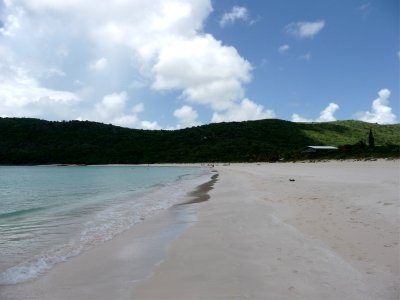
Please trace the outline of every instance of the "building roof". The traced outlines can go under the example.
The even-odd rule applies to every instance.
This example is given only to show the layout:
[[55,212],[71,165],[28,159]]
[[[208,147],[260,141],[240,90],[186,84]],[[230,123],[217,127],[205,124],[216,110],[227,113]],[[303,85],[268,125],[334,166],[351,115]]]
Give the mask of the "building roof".
[[332,146],[308,146],[305,148],[309,148],[317,150],[335,150],[339,148]]

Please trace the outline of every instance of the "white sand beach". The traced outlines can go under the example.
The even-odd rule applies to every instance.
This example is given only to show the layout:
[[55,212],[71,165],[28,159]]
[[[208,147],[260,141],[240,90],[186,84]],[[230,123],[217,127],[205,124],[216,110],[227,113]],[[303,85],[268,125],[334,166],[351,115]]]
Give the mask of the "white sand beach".
[[199,209],[199,221],[172,244],[165,262],[156,269],[153,277],[135,290],[133,299],[399,299],[399,190],[400,168],[398,161],[377,161],[373,162],[345,162],[278,164],[239,164],[217,167],[220,175],[214,190],[210,193],[211,199]]
[[[399,204],[400,162],[380,160],[364,162],[338,162],[217,165],[218,179],[205,202],[183,205],[169,210],[163,214],[143,222],[131,230],[100,246],[61,264],[35,281],[4,288],[0,293],[1,299],[365,299],[399,299],[400,274],[399,237]],[[143,271],[147,274],[143,280]]]

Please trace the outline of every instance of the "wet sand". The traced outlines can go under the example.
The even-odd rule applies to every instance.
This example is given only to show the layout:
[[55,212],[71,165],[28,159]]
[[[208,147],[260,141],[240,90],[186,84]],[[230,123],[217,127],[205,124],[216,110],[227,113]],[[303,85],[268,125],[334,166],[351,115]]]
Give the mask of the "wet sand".
[[[137,224],[132,228],[110,240],[57,265],[52,269],[34,280],[14,285],[0,285],[0,300],[14,300],[33,299],[37,300],[104,299],[132,299],[132,291],[137,284],[150,277],[154,268],[165,259],[167,249],[171,242],[182,234],[196,219],[197,204],[183,205],[178,204]],[[216,180],[216,175],[209,175],[198,179],[206,182],[201,184],[191,193],[181,199],[182,204],[204,201],[209,198],[208,194]],[[157,194],[157,196],[170,196]]]
[[380,160],[367,162],[347,162],[216,165],[214,178],[193,192],[184,205],[177,205],[163,214],[143,222],[133,229],[94,249],[60,265],[38,280],[15,287],[0,294],[0,299],[223,299],[399,299],[400,274],[399,267],[399,209],[400,162]]
[[192,199],[188,201],[177,205],[184,205],[189,204],[200,203],[206,201],[210,199],[209,191],[213,189],[213,187],[216,182],[218,178],[218,174],[214,174],[211,178],[211,180],[197,187],[194,191],[190,192],[188,196]]

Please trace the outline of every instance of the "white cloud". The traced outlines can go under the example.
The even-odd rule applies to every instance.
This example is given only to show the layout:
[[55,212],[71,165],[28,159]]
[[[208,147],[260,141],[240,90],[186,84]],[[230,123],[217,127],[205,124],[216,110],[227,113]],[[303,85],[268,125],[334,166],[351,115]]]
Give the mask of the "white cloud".
[[392,124],[397,122],[397,116],[392,112],[392,108],[389,105],[389,98],[391,94],[390,90],[386,89],[383,89],[378,92],[378,98],[372,102],[372,111],[370,112],[368,111],[356,113],[355,117],[359,120],[372,123],[387,124]]
[[[123,0],[107,0],[103,1],[91,0],[79,1],[75,0],[65,1],[41,0],[13,0],[8,8],[11,12],[17,7],[24,11],[24,16],[26,25],[20,36],[20,40],[29,40],[35,48],[44,46],[43,41],[51,42],[59,37],[63,37],[63,44],[58,44],[55,52],[60,49],[68,49],[67,53],[71,54],[73,48],[78,55],[96,48],[99,52],[107,51],[111,53],[118,51],[124,47],[128,47],[132,51],[128,55],[127,60],[133,57],[139,70],[146,71],[146,67],[152,66],[157,59],[158,54],[163,47],[177,38],[191,38],[197,35],[201,30],[205,19],[212,10],[211,0],[154,0],[150,1],[136,0],[127,1]],[[46,43],[47,48],[53,44]],[[67,21],[69,26],[64,26]],[[132,66],[128,63],[126,67]]]
[[329,103],[329,105],[322,111],[321,112],[319,118],[315,121],[320,122],[325,122],[336,121],[336,117],[335,119],[334,114],[339,108],[339,107],[340,106],[335,103]]
[[308,38],[312,38],[316,35],[323,29],[325,25],[325,21],[323,20],[318,20],[320,21],[312,22],[296,22],[291,23],[286,26],[286,32],[300,39]]
[[157,130],[161,129],[161,128],[156,121],[152,122],[148,121],[142,121],[140,124],[140,128],[148,130]]
[[127,99],[127,92],[122,92],[120,93],[115,93],[107,95],[103,97],[102,101],[95,106],[96,114],[100,119],[106,122],[111,122],[117,118],[122,116],[126,105]]
[[221,113],[216,112],[213,114],[212,121],[216,123],[221,122],[239,121],[250,120],[255,120],[273,118],[277,117],[276,116],[273,110],[265,110],[263,106],[257,104],[246,98],[242,100],[240,104],[232,104],[225,112]]
[[281,46],[278,48],[278,51],[281,53],[286,53],[290,48],[291,47],[287,44],[285,44]]
[[293,114],[292,115],[292,119],[291,117],[292,122],[303,122],[307,123],[312,122],[314,121],[312,119],[308,119],[301,116],[295,113]]
[[212,36],[207,34],[203,36],[198,36],[192,39],[186,40],[179,40],[163,48],[159,56],[158,61],[152,70],[155,76],[155,81],[152,87],[157,90],[183,90],[182,97],[190,102],[209,105],[216,110],[222,110],[228,108],[232,103],[243,97],[244,91],[242,84],[249,81],[251,77],[250,73],[252,68],[249,62],[242,58],[233,47],[224,46]]
[[12,53],[5,48],[0,47],[0,114],[16,117],[32,117],[54,119],[68,119],[72,117],[74,112],[81,101],[80,97],[75,93],[67,91],[46,88],[41,86],[37,80],[31,75],[29,71],[18,65],[13,60]]
[[138,114],[144,111],[144,104],[140,103],[130,108],[128,106],[128,96],[126,92],[122,92],[118,93],[114,93],[110,94],[104,96],[100,102],[95,105],[94,111],[89,112],[86,116],[79,118],[81,119],[97,121],[113,124],[118,126],[148,129],[159,129],[157,122],[141,121]]
[[320,116],[316,119],[314,120],[305,118],[296,113],[292,114],[292,116],[291,120],[294,122],[325,122],[336,121],[336,119],[334,116],[335,112],[341,107],[335,103],[329,103],[329,104],[324,110],[320,112]]
[[248,11],[246,7],[236,6],[234,6],[231,10],[231,11],[226,13],[221,17],[220,22],[220,26],[223,27],[227,25],[232,24],[238,20],[242,20],[245,21],[248,19],[249,15]]
[[23,11],[19,9],[15,9],[15,11],[7,16],[4,21],[3,26],[0,27],[0,35],[2,35],[10,37],[14,36],[16,31],[20,29],[21,25],[20,22],[20,18],[24,17],[23,16]]
[[[211,0],[154,0],[150,1],[136,0],[84,0],[55,1],[51,0],[13,0],[6,2],[4,16],[11,16],[2,28],[2,43],[12,49],[16,59],[24,68],[33,84],[30,89],[17,88],[13,93],[21,93],[19,98],[30,99],[32,90],[40,91],[41,99],[52,99],[42,103],[39,115],[44,119],[48,116],[45,103],[51,102],[49,109],[53,115],[59,105],[59,114],[66,118],[75,119],[80,116],[88,117],[92,120],[114,123],[120,125],[155,128],[159,127],[158,123],[138,120],[138,112],[132,111],[134,95],[146,87],[159,92],[174,91],[179,93],[181,100],[210,107],[216,112],[232,110],[245,96],[244,85],[251,80],[252,65],[241,56],[234,47],[226,45],[211,35],[203,32],[203,24],[212,11]],[[249,13],[246,8],[237,6],[225,18],[226,25],[239,20],[249,21]],[[118,70],[112,77],[95,76],[93,70],[100,71],[106,68]],[[7,82],[19,82],[20,78],[13,73]],[[9,109],[3,114],[16,115],[21,111]],[[129,97],[120,93],[115,95],[114,91],[129,90]],[[46,75],[38,70],[37,66],[47,70],[53,70]],[[98,103],[90,99],[100,99],[105,95],[110,95]],[[69,109],[65,109],[60,103],[68,103]],[[43,77],[53,75],[52,81]],[[55,102],[56,98],[69,100]],[[62,91],[52,87],[56,87],[63,86]],[[108,114],[104,111],[110,105]]]
[[103,57],[93,62],[89,65],[89,68],[96,71],[100,71],[106,68],[108,64],[108,60],[105,58]]
[[160,49],[174,37],[183,37],[187,38],[195,36],[202,28],[203,22],[212,10],[211,0],[154,0],[150,1],[136,0],[111,0],[103,1],[91,0],[79,1],[75,0],[65,1],[39,0],[15,0],[21,5],[38,17],[50,19],[54,17],[67,20],[76,27],[69,28],[69,30],[80,30],[79,35],[87,35],[90,40],[95,42],[99,47],[111,50],[117,46],[127,46],[133,50],[138,63],[145,65],[152,62],[156,57]]
[[136,114],[139,113],[143,112],[144,110],[144,104],[142,103],[140,103],[136,105],[132,108],[132,112]]
[[198,114],[192,107],[185,105],[180,108],[174,111],[173,115],[178,119],[178,123],[177,127],[180,128],[195,126],[200,124],[197,119],[198,118]]

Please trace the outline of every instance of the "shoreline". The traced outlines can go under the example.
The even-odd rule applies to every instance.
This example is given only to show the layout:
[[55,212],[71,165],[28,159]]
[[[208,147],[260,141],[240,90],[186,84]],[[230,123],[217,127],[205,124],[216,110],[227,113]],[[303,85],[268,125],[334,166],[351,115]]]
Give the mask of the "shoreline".
[[156,269],[153,276],[135,289],[132,299],[350,299],[398,299],[400,294],[399,247],[399,204],[398,187],[400,182],[399,161],[333,162],[324,163],[276,164],[232,164],[228,166],[215,166],[219,173],[219,181],[210,193],[211,199],[201,204],[198,214],[198,221],[173,243],[168,253],[168,258]]
[[[207,193],[209,189],[205,188],[215,182],[211,172],[186,183],[190,191],[175,204],[145,219],[111,239],[53,266],[53,268],[33,279],[22,283],[0,285],[0,298],[5,300],[34,299],[130,299],[130,291],[133,286],[149,277],[155,266],[163,261],[169,244],[187,229],[196,219],[196,204],[186,205],[180,205],[194,200],[198,197],[204,197],[203,193]],[[110,280],[114,275],[116,280]],[[72,285],[74,290],[69,290]],[[196,191],[196,195],[191,194]]]
[[[175,205],[161,214],[148,219],[110,241],[58,266],[38,280],[19,285],[2,294],[0,286],[0,298],[5,300],[26,299],[195,299],[357,299],[398,299],[400,295],[399,228],[399,208],[400,160],[379,160],[375,161],[332,161],[317,163],[257,163],[215,164],[213,178],[192,191],[183,202]],[[206,191],[210,198],[201,196]]]
[[73,164],[42,164],[4,165],[0,165],[0,167],[16,167],[20,166],[27,167],[95,167],[205,167],[212,168],[212,166],[224,166],[246,164],[246,165],[261,164],[263,165],[268,164],[288,164],[311,163],[343,162],[363,162],[386,161],[400,161],[400,157],[388,157],[384,158],[380,157],[366,157],[364,158],[350,158],[340,159],[320,158],[300,160],[285,160],[273,162],[260,161],[248,162],[223,162],[219,161],[215,162],[173,163],[164,163],[142,164]]
[[214,188],[214,186],[218,179],[218,173],[215,174],[211,176],[211,180],[200,185],[193,191],[188,193],[188,196],[192,198],[188,201],[176,205],[185,205],[199,203],[204,202],[209,200],[210,198],[209,192]]

